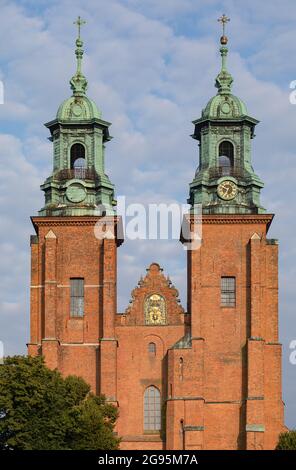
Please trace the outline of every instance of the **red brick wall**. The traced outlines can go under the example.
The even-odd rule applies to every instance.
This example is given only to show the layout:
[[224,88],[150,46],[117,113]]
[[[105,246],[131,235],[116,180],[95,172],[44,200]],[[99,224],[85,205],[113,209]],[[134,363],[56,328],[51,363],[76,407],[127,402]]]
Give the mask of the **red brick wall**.
[[[131,303],[123,315],[117,315],[116,299],[117,251],[116,239],[99,240],[94,237],[94,225],[99,218],[33,218],[38,237],[32,238],[31,293],[31,340],[29,346],[29,354],[44,354],[47,363],[51,368],[58,367],[64,375],[75,374],[82,376],[96,393],[102,393],[120,409],[117,431],[122,440],[121,449],[267,449],[275,447],[279,432],[283,431],[283,407],[281,393],[281,346],[278,342],[278,246],[266,238],[267,228],[272,219],[270,215],[244,216],[205,216],[203,220],[202,244],[200,249],[188,252],[188,314],[184,311],[178,300],[178,291],[164,275],[159,265],[153,263],[132,293]],[[143,400],[145,389],[151,385],[158,387],[162,398],[163,431],[155,434],[144,432],[143,417]],[[164,297],[166,305],[166,325],[145,325],[144,308],[146,297],[156,293]],[[83,277],[85,281],[85,314],[83,318],[70,318],[70,277]],[[220,282],[221,276],[236,276],[236,306],[231,308],[220,307]],[[152,341],[156,346],[156,355],[149,353],[147,345]]]
[[[114,322],[116,310],[116,240],[98,240],[94,234],[94,226],[100,219],[96,217],[75,217],[71,218],[53,217],[49,218],[39,217],[33,219],[38,237],[33,237],[31,244],[32,257],[31,270],[31,339],[28,350],[32,354],[43,354],[48,365],[53,368],[58,367],[64,375],[74,374],[81,375],[91,386],[93,391],[100,393],[102,386],[99,375],[100,367],[104,361],[99,358],[100,339],[105,335],[114,337]],[[84,278],[85,309],[83,318],[74,318],[70,316],[70,277],[79,277]],[[112,381],[116,382],[114,363],[112,372],[109,365],[109,375],[112,374]]]
[[[138,287],[132,291],[132,302],[124,315],[117,316],[116,336],[118,340],[117,394],[120,414],[117,427],[118,434],[124,438],[120,448],[127,449],[162,449],[165,445],[159,433],[154,435],[144,432],[144,408],[143,403],[145,389],[152,384],[160,390],[163,403],[163,420],[165,420],[165,402],[167,395],[167,352],[178,340],[184,336],[186,330],[184,310],[178,301],[178,292],[164,275],[158,264],[152,263],[147,271],[147,275],[140,281]],[[155,293],[162,295],[165,299],[167,312],[167,324],[159,326],[153,325],[145,325],[144,308],[145,301],[148,296]],[[156,345],[156,355],[148,352],[148,346],[151,341]]]
[[[281,396],[281,368],[280,355],[281,347],[278,343],[278,300],[277,245],[266,241],[267,228],[272,216],[204,216],[203,221],[202,246],[199,250],[188,252],[189,304],[192,321],[192,336],[204,338],[203,357],[203,390],[201,394],[204,399],[204,448],[274,448],[279,434],[283,428],[283,406]],[[220,276],[236,276],[236,308],[228,308],[220,306]],[[197,360],[192,350],[192,362]]]

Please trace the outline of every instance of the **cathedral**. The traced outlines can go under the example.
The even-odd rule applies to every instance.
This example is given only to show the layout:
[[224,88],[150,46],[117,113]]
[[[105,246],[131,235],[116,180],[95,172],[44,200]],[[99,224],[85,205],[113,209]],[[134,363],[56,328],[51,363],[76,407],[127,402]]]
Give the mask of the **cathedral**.
[[[70,81],[72,95],[61,104],[54,119],[47,123],[53,150],[53,171],[41,186],[45,199],[44,205],[32,221],[35,233],[31,238],[31,305],[29,355],[43,355],[49,368],[58,369],[65,376],[72,374],[83,377],[95,394],[102,394],[120,410],[116,431],[121,440],[120,448],[126,450],[275,449],[280,431],[285,430],[281,380],[281,345],[278,338],[278,240],[266,237],[274,216],[261,207],[260,196],[263,183],[252,167],[251,144],[258,121],[250,116],[243,101],[232,93],[232,77],[227,68],[228,41],[224,30],[227,19],[224,14],[221,19],[224,31],[220,41],[221,69],[216,78],[217,93],[208,101],[199,118],[193,121],[194,128],[192,136],[199,149],[199,163],[189,187],[189,203],[192,209],[183,221],[194,232],[196,215],[193,209],[197,204],[202,207],[202,239],[199,249],[187,249],[187,310],[181,306],[177,290],[154,259],[131,293],[131,300],[123,314],[117,313],[117,250],[123,242],[120,217],[117,213],[114,186],[104,170],[105,146],[111,138],[109,131],[110,123],[104,120],[98,106],[86,95],[87,81],[82,71],[83,43],[80,34],[81,18],[77,19],[78,31],[76,46],[77,71]],[[96,231],[112,231],[113,237],[96,237]],[[188,241],[181,235],[180,244]]]

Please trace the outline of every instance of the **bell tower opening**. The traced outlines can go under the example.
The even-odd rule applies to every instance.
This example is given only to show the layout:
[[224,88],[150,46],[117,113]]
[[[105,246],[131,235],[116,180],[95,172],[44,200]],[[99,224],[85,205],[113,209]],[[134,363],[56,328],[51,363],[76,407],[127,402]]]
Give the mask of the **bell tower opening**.
[[234,166],[234,148],[233,144],[229,141],[224,141],[220,142],[219,149],[219,168],[222,175],[230,175],[232,170]]
[[84,169],[86,166],[85,153],[85,149],[83,145],[79,143],[77,143],[72,145],[71,150],[71,169]]

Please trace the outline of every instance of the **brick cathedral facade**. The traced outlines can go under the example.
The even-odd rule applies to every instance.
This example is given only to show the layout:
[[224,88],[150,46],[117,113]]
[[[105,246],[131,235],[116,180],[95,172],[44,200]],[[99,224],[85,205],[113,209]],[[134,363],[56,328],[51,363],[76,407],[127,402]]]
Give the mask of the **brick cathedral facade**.
[[[120,410],[117,429],[122,449],[273,449],[284,426],[281,388],[281,347],[278,337],[278,242],[266,236],[273,217],[260,206],[260,191],[264,184],[254,172],[251,162],[250,144],[257,121],[248,115],[244,103],[231,93],[232,78],[226,69],[227,37],[221,37],[222,68],[216,79],[218,93],[212,98],[196,121],[193,137],[200,145],[200,163],[190,187],[189,202],[193,208],[196,203],[202,205],[202,237],[200,249],[187,249],[187,312],[181,306],[177,290],[156,262],[151,263],[133,291],[129,305],[123,315],[117,313],[117,250],[122,242],[120,217],[115,212],[114,188],[104,170],[105,145],[110,139],[108,122],[104,121],[98,108],[85,94],[87,83],[81,69],[83,44],[80,35],[76,41],[77,71],[70,81],[73,95],[60,106],[55,120],[48,123],[53,145],[54,160],[52,173],[42,186],[45,196],[45,205],[32,220],[37,235],[31,236],[31,336],[28,350],[31,355],[44,355],[47,365],[61,371],[63,375],[75,374],[86,379],[94,393],[102,394]],[[95,237],[95,230],[113,229],[114,237]],[[193,212],[186,217],[185,224],[194,231],[195,216]],[[105,206],[104,215],[97,208]]]

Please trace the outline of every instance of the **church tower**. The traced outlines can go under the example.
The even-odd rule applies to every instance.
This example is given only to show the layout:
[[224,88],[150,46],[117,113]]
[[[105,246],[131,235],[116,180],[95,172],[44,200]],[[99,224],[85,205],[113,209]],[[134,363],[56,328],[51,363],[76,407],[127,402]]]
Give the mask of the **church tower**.
[[263,183],[254,171],[251,160],[251,140],[254,136],[254,128],[259,121],[248,115],[247,109],[242,100],[231,93],[233,79],[227,68],[227,38],[224,34],[221,38],[221,45],[220,52],[222,60],[221,70],[216,78],[215,85],[219,92],[211,99],[203,110],[201,118],[193,121],[195,127],[192,137],[199,142],[200,160],[194,179],[190,186],[190,193],[189,204],[203,204],[203,214],[258,214],[266,212],[260,205],[260,193]]
[[[172,410],[167,416],[172,430],[168,437],[168,448],[188,448],[193,445],[202,449],[274,449],[283,426],[283,405],[281,391],[281,347],[278,337],[278,241],[267,237],[267,232],[274,217],[261,207],[260,194],[263,184],[254,171],[251,159],[251,144],[257,120],[249,116],[245,104],[231,92],[232,78],[227,69],[227,39],[224,30],[227,19],[224,14],[220,20],[223,25],[220,51],[222,59],[222,67],[216,79],[217,94],[210,100],[202,112],[201,118],[195,120],[193,138],[199,142],[199,164],[194,178],[191,184],[189,201],[192,206],[192,214],[186,219],[193,233],[196,220],[193,209],[194,204],[202,204],[202,237],[200,249],[188,250],[188,311],[191,317],[191,350],[183,364],[184,374],[182,383],[176,381],[173,387],[176,400],[184,395],[184,406],[176,414],[176,407],[170,402]],[[177,433],[181,422],[184,430],[182,444]],[[173,353],[169,352],[172,362],[176,360]],[[185,411],[195,408],[195,414]],[[192,377],[197,377],[196,383],[192,384]],[[189,369],[186,379],[186,365]]]
[[[53,171],[41,187],[45,194],[45,203],[38,216],[31,218],[36,232],[31,238],[31,337],[28,347],[30,355],[44,354],[47,365],[52,368],[58,368],[64,375],[73,374],[82,376],[91,386],[94,393],[104,393],[109,401],[116,402],[116,358],[117,344],[114,338],[114,325],[116,310],[116,250],[120,242],[117,238],[118,219],[115,213],[114,187],[104,170],[104,155],[106,143],[110,140],[109,129],[110,124],[102,119],[101,112],[93,101],[86,95],[87,81],[82,72],[83,44],[80,35],[80,27],[84,23],[79,16],[77,21],[78,31],[76,46],[77,69],[70,81],[72,96],[60,105],[55,119],[45,125],[50,131],[53,148]],[[101,235],[106,232],[112,233],[108,238]]]
[[78,37],[76,41],[76,49],[77,69],[70,81],[72,96],[62,103],[57,112],[56,119],[45,124],[51,134],[50,140],[53,144],[53,171],[41,187],[45,194],[45,204],[40,212],[40,216],[68,216],[97,215],[99,206],[103,204],[110,214],[114,213],[111,208],[117,203],[114,199],[114,187],[104,171],[104,160],[105,144],[110,140],[109,129],[110,124],[102,119],[101,112],[93,101],[86,97],[87,81],[82,72],[83,44],[80,35],[80,27],[83,22],[78,18]]

